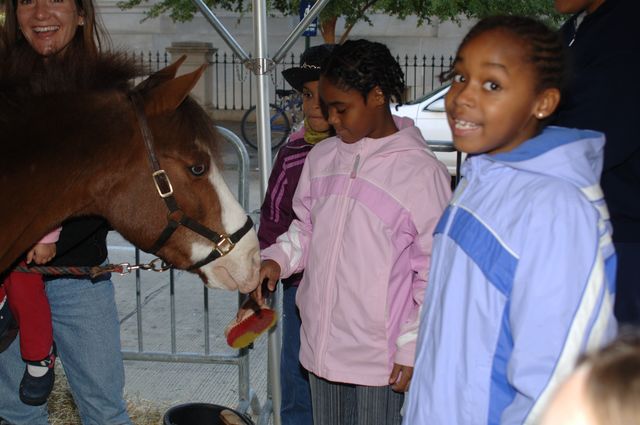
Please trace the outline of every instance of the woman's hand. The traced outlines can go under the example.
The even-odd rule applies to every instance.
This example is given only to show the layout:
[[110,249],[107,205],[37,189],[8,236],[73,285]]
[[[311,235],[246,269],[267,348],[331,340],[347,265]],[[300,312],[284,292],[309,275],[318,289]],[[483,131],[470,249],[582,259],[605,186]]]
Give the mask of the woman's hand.
[[37,243],[27,254],[26,260],[27,264],[31,263],[33,261],[39,265],[45,264],[50,261],[55,257],[56,253],[56,243]]
[[389,385],[391,385],[393,390],[397,392],[405,392],[408,390],[409,386],[413,373],[413,367],[401,365],[394,363],[394,364],[389,380]]

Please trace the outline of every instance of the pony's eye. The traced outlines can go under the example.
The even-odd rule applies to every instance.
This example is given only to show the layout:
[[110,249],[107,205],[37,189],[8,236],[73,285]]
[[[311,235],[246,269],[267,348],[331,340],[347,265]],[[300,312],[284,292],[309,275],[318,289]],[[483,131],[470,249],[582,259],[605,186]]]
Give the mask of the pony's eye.
[[198,165],[193,165],[189,167],[189,171],[195,176],[198,177],[203,175],[207,170],[207,168],[205,164],[196,164]]

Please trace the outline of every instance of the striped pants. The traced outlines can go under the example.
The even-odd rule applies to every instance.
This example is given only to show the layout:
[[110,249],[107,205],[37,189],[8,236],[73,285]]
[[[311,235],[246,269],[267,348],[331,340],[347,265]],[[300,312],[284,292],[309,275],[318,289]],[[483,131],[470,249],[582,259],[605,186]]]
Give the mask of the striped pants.
[[400,412],[404,399],[404,394],[394,392],[390,386],[376,387],[330,382],[309,372],[309,378],[311,393],[314,425],[400,425],[402,421]]

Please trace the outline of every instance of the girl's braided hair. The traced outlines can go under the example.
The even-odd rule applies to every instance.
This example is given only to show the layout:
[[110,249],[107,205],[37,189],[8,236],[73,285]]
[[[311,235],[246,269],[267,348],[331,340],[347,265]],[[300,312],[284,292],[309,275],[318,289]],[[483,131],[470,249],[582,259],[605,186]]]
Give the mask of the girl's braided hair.
[[387,101],[393,100],[398,103],[402,103],[403,95],[405,89],[404,74],[401,68],[388,49],[384,44],[362,39],[357,40],[349,40],[342,44],[336,46],[322,68],[321,75],[343,91],[351,89],[359,91],[366,102],[367,96],[372,89],[377,86],[381,89]]
[[[501,15],[484,18],[472,27],[459,46],[457,53],[469,42],[478,36],[488,31],[495,30],[502,30],[520,39],[526,48],[526,59],[533,65],[537,72],[538,80],[536,88],[538,92],[550,88],[557,88],[561,90],[565,87],[567,76],[567,61],[565,49],[559,34],[538,20],[529,17]],[[441,81],[450,81],[454,73],[452,69],[441,75]]]

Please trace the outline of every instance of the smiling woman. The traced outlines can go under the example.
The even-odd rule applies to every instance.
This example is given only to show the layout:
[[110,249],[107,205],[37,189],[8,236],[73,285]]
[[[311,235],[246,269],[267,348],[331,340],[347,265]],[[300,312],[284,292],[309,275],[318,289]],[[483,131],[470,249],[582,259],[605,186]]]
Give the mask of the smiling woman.
[[79,10],[73,0],[19,0],[17,4],[17,17],[20,29],[23,35],[35,51],[44,56],[64,51],[72,40],[78,26],[84,26],[84,12]]
[[32,50],[43,56],[62,54],[66,55],[70,49],[77,51],[84,55],[96,56],[103,46],[103,41],[109,38],[98,21],[92,0],[5,0],[3,36],[8,50],[21,46],[26,47],[24,40]]

